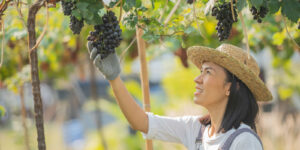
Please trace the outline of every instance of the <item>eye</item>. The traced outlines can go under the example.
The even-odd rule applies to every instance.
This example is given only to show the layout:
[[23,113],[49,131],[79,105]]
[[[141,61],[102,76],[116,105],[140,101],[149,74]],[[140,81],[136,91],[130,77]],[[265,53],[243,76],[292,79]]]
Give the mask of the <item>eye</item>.
[[206,73],[210,74],[210,71],[208,70],[206,70]]

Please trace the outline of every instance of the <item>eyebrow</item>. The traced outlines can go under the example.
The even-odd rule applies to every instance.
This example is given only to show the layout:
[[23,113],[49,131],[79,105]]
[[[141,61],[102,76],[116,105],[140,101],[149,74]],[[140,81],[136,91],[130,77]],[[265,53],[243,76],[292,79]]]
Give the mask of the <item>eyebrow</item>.
[[[216,71],[211,67],[205,67],[204,70],[206,70],[210,69]],[[203,69],[204,68],[199,69],[202,71]]]

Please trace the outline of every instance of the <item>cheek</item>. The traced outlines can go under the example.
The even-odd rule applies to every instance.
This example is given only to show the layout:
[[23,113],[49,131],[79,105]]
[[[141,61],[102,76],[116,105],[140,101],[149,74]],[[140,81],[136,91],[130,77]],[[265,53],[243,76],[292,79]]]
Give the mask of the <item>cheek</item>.
[[223,97],[225,96],[224,88],[223,83],[223,81],[218,80],[214,78],[210,77],[211,78],[206,78],[208,79],[204,81],[204,86],[205,90],[204,94],[206,97],[207,98],[211,101],[215,101],[219,100]]

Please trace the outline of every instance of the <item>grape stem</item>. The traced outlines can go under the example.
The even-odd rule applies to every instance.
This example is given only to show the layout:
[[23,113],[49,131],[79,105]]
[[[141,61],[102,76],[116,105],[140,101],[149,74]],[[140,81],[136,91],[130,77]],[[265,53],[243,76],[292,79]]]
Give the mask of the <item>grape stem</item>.
[[173,14],[174,14],[178,7],[181,1],[182,0],[177,0],[176,4],[175,5],[171,11],[168,15],[165,21],[164,22],[165,25],[169,22]]
[[244,34],[245,41],[246,43],[247,53],[248,59],[246,61],[246,65],[248,61],[249,58],[250,60],[250,51],[248,38],[247,29],[243,19],[242,12],[240,12],[239,15],[241,22]]
[[122,8],[123,4],[122,0],[118,1],[121,2],[120,5],[120,9],[119,22],[119,24],[122,19]]
[[[22,22],[24,27],[26,27],[26,23],[24,19],[24,17],[21,11],[21,8],[22,4],[19,0],[18,2],[14,1],[15,5],[16,8],[20,18]],[[20,4],[21,4],[19,8],[18,5]]]
[[131,42],[127,47],[127,48],[123,50],[122,54],[120,56],[120,62],[122,62],[125,56],[125,55],[129,49],[134,43],[136,41],[136,37],[134,37],[134,38]]
[[[233,0],[231,0],[231,5],[232,17],[233,21],[237,21],[236,20],[233,7]],[[235,1],[236,3],[236,0]]]

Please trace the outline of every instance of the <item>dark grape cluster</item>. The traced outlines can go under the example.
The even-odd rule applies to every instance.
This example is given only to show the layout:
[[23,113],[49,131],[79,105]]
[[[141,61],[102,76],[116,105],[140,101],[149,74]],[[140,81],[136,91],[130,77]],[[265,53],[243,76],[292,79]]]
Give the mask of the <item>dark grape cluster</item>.
[[218,34],[217,34],[219,38],[219,41],[221,41],[228,38],[230,34],[230,32],[232,28],[232,24],[235,22],[237,22],[237,15],[235,3],[232,4],[234,4],[233,8],[234,10],[234,14],[235,20],[233,20],[231,8],[231,4],[232,3],[229,2],[219,5],[218,4],[213,7],[212,10],[212,16],[215,16],[218,21],[216,28]]
[[119,46],[122,39],[121,34],[122,34],[122,30],[120,28],[119,23],[116,16],[115,16],[114,12],[110,11],[108,11],[102,18],[103,24],[95,25],[94,27],[95,31],[91,31],[90,34],[87,39],[88,41],[92,41],[92,47],[95,48],[93,47],[97,48],[98,51],[96,52],[99,53],[101,55],[101,59],[103,59],[109,55],[110,54],[115,52],[115,48]]
[[74,16],[71,15],[70,18],[70,22],[69,26],[71,30],[73,33],[74,34],[80,34],[81,30],[84,25],[84,21],[83,20],[79,20]]
[[72,14],[71,13],[74,8],[74,2],[70,1],[68,1],[62,0],[61,2],[62,8],[64,15],[68,16]]
[[189,4],[193,4],[194,0],[187,0],[186,2]]
[[84,25],[84,21],[83,19],[79,20],[74,16],[71,15],[72,12],[75,8],[76,10],[76,0],[62,0],[61,3],[64,15],[69,16],[70,16],[70,22],[69,26],[71,30],[73,33],[74,34],[80,34],[81,30]]
[[300,20],[298,23],[298,30],[300,30]]
[[262,22],[262,18],[264,18],[268,12],[268,9],[266,7],[262,6],[258,9],[260,10],[257,10],[253,5],[250,10],[253,16],[254,20],[257,20],[258,23],[261,23]]

